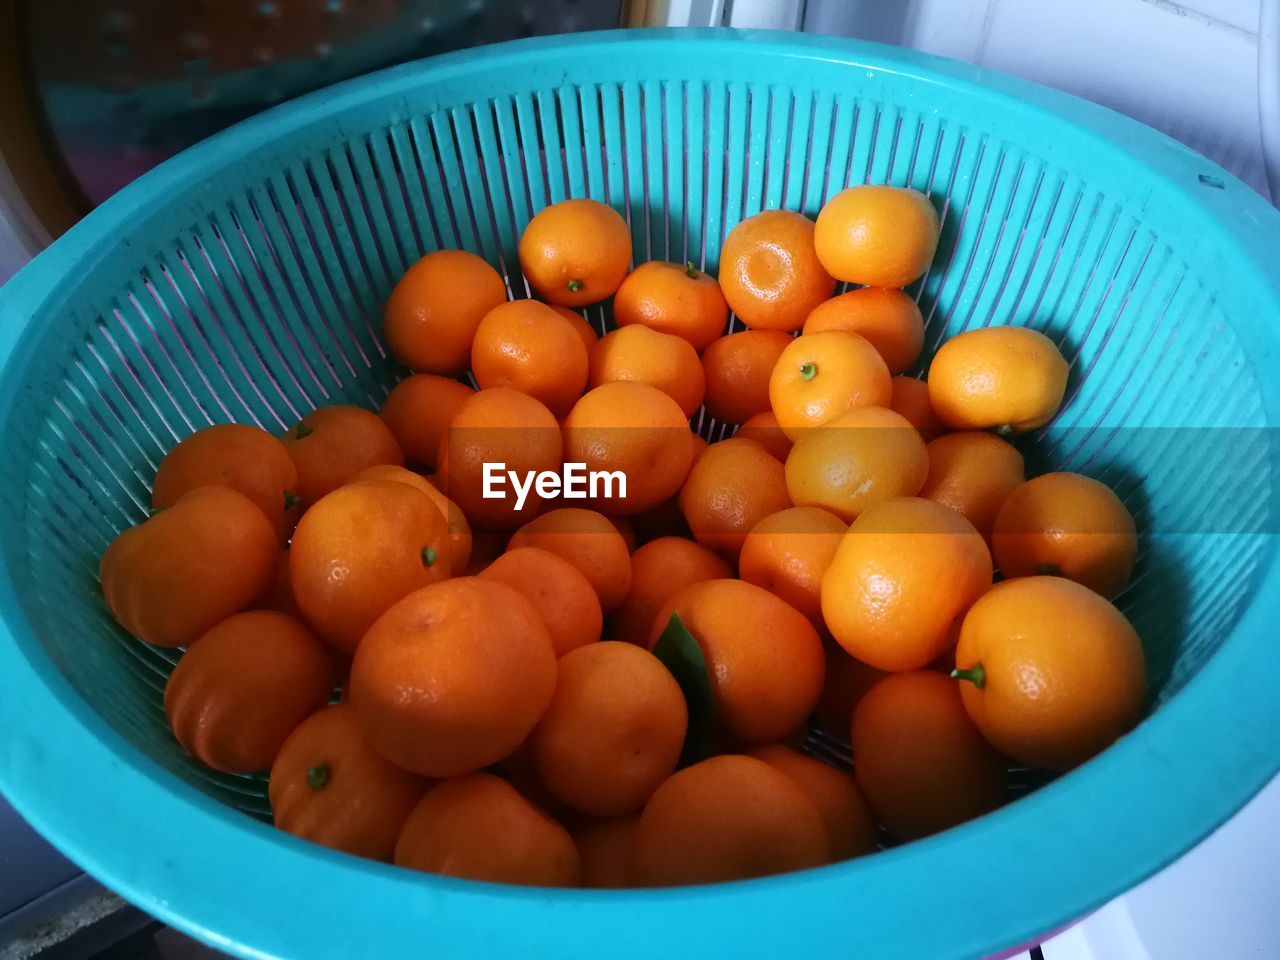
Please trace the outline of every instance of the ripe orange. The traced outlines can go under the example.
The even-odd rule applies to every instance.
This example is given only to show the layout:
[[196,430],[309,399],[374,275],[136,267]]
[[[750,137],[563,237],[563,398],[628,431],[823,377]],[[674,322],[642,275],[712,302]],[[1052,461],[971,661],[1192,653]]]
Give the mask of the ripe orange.
[[786,461],[785,478],[788,492],[795,505],[822,507],[849,522],[871,506],[896,498],[912,496],[922,488],[928,473],[928,457],[924,443],[919,434],[903,417],[883,407],[858,407],[799,437]]
[[753,416],[770,410],[769,389],[770,376],[784,349],[791,343],[793,338],[783,331],[767,330],[748,330],[722,337],[707,347],[702,356],[705,379],[705,403],[709,412],[719,420],[741,424]]
[[450,500],[427,478],[408,469],[390,465],[378,465],[361,471],[352,478],[353,482],[366,481],[390,481],[404,483],[424,493],[435,505],[447,522],[450,551],[450,575],[461,575],[469,565],[473,539],[470,526],[460,508]]
[[686,419],[692,416],[702,404],[705,390],[705,380],[701,361],[694,347],[680,337],[655,331],[646,326],[637,325],[618,329],[607,334],[595,345],[590,358],[590,383],[593,388],[611,382],[637,382],[647,384],[663,392],[677,403]]
[[537,547],[563,558],[579,570],[593,586],[604,612],[608,613],[620,604],[627,593],[631,579],[631,563],[625,540],[608,518],[595,511],[578,508],[560,508],[550,511],[522,527],[511,537],[508,548]]
[[338,650],[351,654],[370,626],[398,600],[417,589],[446,579],[451,573],[451,552],[445,518],[428,496],[404,483],[389,481],[357,481],[323,497],[302,518],[290,547],[290,573],[294,596],[305,617],[325,641]]
[[328,702],[335,678],[334,663],[327,649],[300,621],[275,611],[254,611],[232,615],[195,640],[174,669],[165,685],[164,712],[180,745],[206,766],[229,773],[249,773],[269,768],[287,737],[305,718]]
[[411,593],[380,617],[359,644],[351,669],[348,696],[359,717],[362,730],[379,753],[401,767],[427,776],[444,777],[470,772],[501,760],[521,744],[550,702],[555,683],[555,654],[545,626],[530,603],[513,588],[491,579],[467,577],[444,581]]
[[964,517],[944,506],[918,498],[902,498],[871,506],[852,523],[822,581],[823,617],[835,640],[849,653],[873,667],[890,671],[913,670],[926,666],[954,643],[953,623],[990,587],[993,573],[989,551],[981,536]]
[[774,412],[770,410],[748,418],[739,428],[734,436],[743,439],[749,439],[761,444],[772,457],[784,463],[793,443],[780,426]]
[[519,241],[518,252],[521,268],[537,296],[550,303],[568,307],[580,307],[606,299],[615,293],[630,268],[632,249],[630,231],[623,217],[605,204],[590,199],[569,199],[544,208],[530,221]]
[[402,826],[429,786],[429,782],[390,763],[373,750],[359,729],[354,710],[347,704],[336,704],[314,713],[293,731],[278,752],[270,771],[269,796],[274,823],[281,830],[325,846],[374,860],[390,861]]
[[361,408],[337,405],[319,408],[306,416],[281,439],[297,469],[299,498],[304,511],[326,494],[345,484],[357,473],[370,466],[382,464],[403,465],[404,456],[391,431],[379,416]]
[[428,254],[411,266],[392,291],[384,310],[384,335],[396,360],[415,371],[448,376],[460,374],[466,369],[475,332],[485,314],[507,299],[507,290],[501,275],[480,257],[462,250],[440,250]]
[[302,615],[294,598],[290,577],[290,552],[287,546],[279,550],[270,581],[261,594],[251,604],[252,608],[275,610],[302,620]]
[[856,333],[832,331],[802,335],[793,340],[782,353],[770,377],[769,388],[771,407],[783,431],[794,441],[810,427],[818,427],[855,408],[866,406],[888,406],[892,392],[890,376],[885,363],[870,342]]
[[879,352],[891,374],[900,374],[915,364],[922,351],[925,333],[922,315],[915,299],[900,290],[877,287],[865,287],[847,292],[817,306],[808,316],[802,329],[805,335],[826,331],[842,331],[860,334]]
[[698,582],[683,589],[667,602],[654,622],[650,643],[651,647],[676,611],[701,649],[708,665],[717,722],[728,734],[752,745],[781,740],[799,726],[815,707],[822,690],[824,662],[821,639],[805,617],[761,587],[737,580],[723,579]]
[[809,312],[832,295],[836,283],[819,260],[814,244],[815,224],[801,214],[784,210],[768,210],[743,220],[734,227],[726,238],[721,253],[719,282],[728,305],[743,323],[755,330],[795,331],[801,328]]
[[652,261],[640,265],[625,278],[614,297],[614,319],[619,328],[639,324],[658,332],[679,336],[700,352],[725,331],[728,315],[728,307],[716,279],[693,266]]
[[681,537],[663,536],[640,547],[632,554],[630,587],[625,598],[610,618],[610,639],[646,646],[653,630],[655,617],[667,601],[679,591],[690,584],[706,580],[730,578],[733,572],[725,561],[706,547]]
[[877,185],[861,185],[845,189],[827,201],[818,215],[814,237],[815,248],[822,266],[833,276],[840,280],[872,287],[904,287],[922,275],[933,260],[939,237],[939,217],[929,199],[917,190]]
[[602,629],[602,614],[599,600],[592,585],[576,567],[560,556],[535,547],[516,547],[498,557],[479,574],[481,578],[497,580],[517,590],[531,603],[547,627],[556,656],[561,657],[576,648],[599,641]]
[[1026,480],[1023,456],[1012,446],[998,437],[985,432],[963,431],[940,437],[928,443],[929,473],[919,496],[952,508],[966,517],[989,542],[997,513],[1007,497]]
[[847,525],[833,514],[816,507],[793,507],[769,515],[756,524],[748,534],[739,557],[739,571],[742,580],[763,587],[802,613],[818,626],[823,627],[820,596],[822,578],[847,530]]
[[381,408],[380,415],[402,450],[406,463],[432,471],[437,465],[439,447],[451,421],[464,402],[475,392],[470,386],[455,380],[430,374],[413,374],[395,386]]
[[930,400],[928,387],[925,382],[911,377],[895,376],[892,380],[892,397],[889,405],[892,410],[907,419],[919,432],[926,443],[944,434],[947,428],[934,411]]
[[824,644],[826,670],[823,691],[814,713],[815,723],[824,730],[837,736],[843,740],[847,735],[855,707],[865,693],[888,674],[851,657],[840,645],[829,639]]
[[749,530],[765,517],[792,505],[787,493],[783,466],[754,441],[734,437],[712,445],[698,458],[680,491],[679,502],[689,527],[698,542],[721,552],[735,554],[740,551]]
[[1043,574],[1064,577],[1086,586],[1105,597],[1114,596],[1129,579],[1136,561],[1138,544],[1134,519],[1113,491],[1100,482],[1076,473],[1048,473],[1020,485],[1004,500],[995,519],[991,545],[996,562],[1006,578]]
[[964,706],[985,737],[1001,752],[1024,764],[1054,770],[1067,770],[1094,756],[1136,725],[1144,708],[1145,662],[1138,636],[1125,617],[1109,602],[1086,587],[1058,577],[1027,577],[999,583],[968,612],[962,626],[955,659]]
[[471,367],[477,383],[482,389],[507,387],[529,395],[545,405],[558,418],[564,416],[583,391],[588,379],[588,355],[579,332],[572,323],[546,305],[533,300],[524,299],[502,303],[485,315],[476,331],[471,350]]
[[842,860],[873,852],[877,847],[875,821],[852,776],[845,772],[781,744],[756,747],[748,755],[764,762],[794,780],[816,805],[823,819],[831,845],[833,859]]
[[551,309],[570,322],[583,344],[589,355],[600,338],[600,334],[596,327],[577,311],[567,307],[551,304]]
[[996,429],[1002,433],[1023,433],[1043,425],[1053,417],[1063,400],[1069,368],[1054,342],[1041,333],[1024,327],[1000,326],[970,330],[945,342],[932,361],[928,374],[929,395],[935,412],[948,426],[964,429]]
[[631,881],[635,886],[669,886],[740,880],[813,867],[831,861],[831,846],[817,805],[793,779],[756,758],[736,755],[715,756],[679,771],[660,786],[643,810],[633,839]]
[[892,674],[875,685],[859,702],[853,714],[851,737],[857,783],[881,823],[895,838],[910,840],[933,834],[996,809],[1007,798],[1002,760],[984,740],[967,715],[955,681],[932,670]]
[[638,543],[634,527],[628,518],[619,516],[612,516],[608,518],[610,522],[615,528],[623,539],[629,553],[634,552]]
[[664,665],[646,649],[629,644],[605,641],[574,650],[559,660],[556,689],[550,705],[532,733],[530,742],[539,779],[553,796],[581,812],[596,816],[616,816],[638,811],[662,782],[674,772],[683,746],[687,725],[687,710],[681,689]]
[[509,884],[558,887],[576,886],[580,876],[579,858],[572,839],[562,827],[523,798],[510,784],[490,774],[476,773],[443,782],[431,789],[410,814],[396,845],[394,858],[396,865],[457,878]]
[[629,886],[629,874],[634,838],[639,821],[638,815],[609,818],[584,818],[572,826],[572,835],[579,852],[581,863],[581,883],[584,888],[615,889]]
[[686,416],[672,398],[648,384],[616,382],[595,387],[579,400],[564,420],[564,461],[584,464],[588,476],[596,472],[621,473],[625,478],[625,496],[618,496],[623,487],[615,482],[610,497],[604,485],[587,501],[598,510],[611,514],[631,515],[648,510],[676,493],[688,473],[693,454],[693,443]]

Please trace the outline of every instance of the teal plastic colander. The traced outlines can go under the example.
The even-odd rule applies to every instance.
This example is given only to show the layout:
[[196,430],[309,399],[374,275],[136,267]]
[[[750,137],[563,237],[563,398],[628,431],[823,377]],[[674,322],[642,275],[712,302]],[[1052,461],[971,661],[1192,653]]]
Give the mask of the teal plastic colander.
[[[0,785],[13,804],[72,858],[142,908],[221,949],[249,956],[742,956],[975,957],[1029,939],[1084,913],[1163,866],[1222,822],[1280,768],[1280,580],[1274,533],[1280,466],[1273,428],[1279,421],[1280,216],[1230,175],[1161,135],[1084,102],[958,64],[873,45],[766,33],[653,31],[521,42],[395,69],[293,102],[218,136],[147,175],[89,216],[0,291],[0,611]],[[197,427],[234,419],[279,431],[320,403],[378,404],[398,374],[379,338],[380,306],[398,275],[427,249],[465,246],[499,266],[522,296],[514,244],[533,212],[564,197],[595,196],[628,215],[638,259],[691,260],[714,272],[725,231],[764,206],[816,211],[840,187],[865,182],[910,185],[931,193],[945,220],[937,263],[916,288],[928,325],[927,352],[954,332],[987,324],[1025,323],[1059,340],[1072,366],[1067,406],[1031,447],[1058,468],[1081,470],[1114,485],[1136,515],[1143,538],[1137,574],[1119,601],[1142,635],[1151,664],[1152,717],[1100,757],[1000,811],[939,836],[845,864],[763,880],[688,889],[604,892],[539,890],[448,880],[358,860],[301,842],[268,826],[264,781],[198,770],[169,737],[160,698],[175,653],[144,647],[113,626],[97,591],[96,560],[115,533],[145,516],[149,481],[163,452]],[[726,428],[700,416],[695,422],[709,436]]]

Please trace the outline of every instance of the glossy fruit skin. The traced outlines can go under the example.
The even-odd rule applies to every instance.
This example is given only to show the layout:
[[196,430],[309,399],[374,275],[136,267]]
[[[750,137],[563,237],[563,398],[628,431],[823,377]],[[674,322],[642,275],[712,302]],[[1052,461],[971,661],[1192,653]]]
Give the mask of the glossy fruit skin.
[[440,442],[458,409],[476,390],[456,380],[429,374],[413,374],[398,382],[384,402],[379,414],[401,448],[407,464],[429,471],[436,468]]
[[416,372],[455,377],[466,369],[475,332],[485,314],[508,299],[506,285],[496,270],[475,254],[459,250],[440,250],[428,254],[411,266],[392,291],[384,311],[384,335],[396,360]]
[[793,779],[817,806],[826,827],[833,859],[842,860],[874,852],[877,847],[875,820],[853,777],[848,773],[782,744],[775,744],[754,748],[748,755],[760,760]]
[[966,517],[989,542],[997,514],[1007,497],[1025,481],[1025,464],[1021,453],[1009,443],[990,433],[974,431],[963,431],[946,435],[929,442],[926,447],[929,457],[929,472],[919,496],[952,508]]
[[582,818],[572,826],[571,831],[580,856],[581,866],[581,886],[591,889],[617,889],[627,887],[634,837],[639,821],[639,814],[612,818]]
[[984,739],[967,715],[954,679],[930,670],[892,674],[877,684],[860,700],[853,714],[851,736],[857,784],[883,826],[897,839],[910,840],[934,834],[994,810],[1007,799],[1003,761]]
[[1109,487],[1089,477],[1060,471],[1036,477],[1013,490],[1003,502],[993,524],[992,547],[997,564],[1007,578],[1044,574],[1059,575],[1077,582],[1105,597],[1113,597],[1128,582],[1137,559],[1138,541],[1133,516]]
[[632,248],[630,231],[624,218],[611,208],[597,201],[585,199],[570,199],[549,206],[534,216],[520,237],[518,251],[520,265],[535,294],[548,303],[572,308],[582,307],[609,298],[619,288],[631,265]]
[[772,514],[757,523],[748,534],[739,557],[740,579],[766,589],[806,616],[819,628],[823,628],[820,597],[822,578],[847,530],[847,524],[830,512],[814,507],[793,507]]
[[446,521],[450,547],[450,575],[461,574],[468,566],[472,549],[473,537],[469,523],[459,507],[445,496],[428,478],[405,468],[389,465],[377,465],[364,470],[354,476],[351,482],[370,481],[389,481],[407,484],[425,494],[434,504]]
[[522,743],[550,702],[555,684],[555,654],[546,628],[529,602],[510,586],[491,580],[467,577],[444,581],[411,593],[385,613],[362,638],[352,665],[348,696],[361,722],[361,729],[377,751],[395,764],[425,776],[448,777],[479,770],[506,757]]
[[451,552],[445,518],[427,495],[402,482],[370,480],[351,483],[325,496],[303,515],[290,547],[290,573],[294,596],[306,619],[326,642],[341,652],[353,653],[365,632],[392,605],[415,590],[449,578],[451,571]]
[[979,430],[994,428],[1021,434],[1046,424],[1057,413],[1063,399],[1069,368],[1057,346],[1043,334],[1025,327],[1003,326],[972,329],[945,342],[933,359],[927,376],[931,403],[938,416],[952,428]]
[[822,643],[815,629],[804,616],[762,588],[739,580],[708,580],[686,587],[669,600],[654,622],[651,647],[675,611],[679,613],[684,624],[701,649],[708,665],[717,724],[732,736],[747,744],[759,744],[780,741],[803,722],[819,700],[823,684],[824,661]]
[[99,576],[104,597],[115,621],[140,640],[161,647],[184,647],[229,616],[245,608],[266,590],[272,579],[279,548],[275,532],[256,504],[229,487],[198,487],[181,497],[175,504],[120,534],[109,546],[100,560]]
[[593,816],[617,816],[639,811],[656,788],[675,771],[684,742],[688,718],[683,692],[665,666],[646,649],[629,644],[605,641],[576,649],[559,660],[555,695],[529,739],[540,781],[553,796],[577,810]]
[[564,461],[585,464],[586,473],[622,471],[626,478],[626,496],[597,496],[584,502],[605,514],[627,516],[644,512],[676,494],[688,473],[693,456],[692,438],[687,419],[674,400],[648,384],[614,382],[595,387],[578,400],[564,421]]
[[582,393],[588,378],[588,353],[575,326],[547,305],[533,300],[523,299],[501,304],[485,315],[476,331],[471,350],[471,368],[480,389],[510,388],[529,395],[543,404],[557,417],[563,417]]
[[892,375],[898,375],[911,368],[920,357],[924,342],[924,323],[920,310],[914,298],[900,290],[880,287],[865,287],[849,291],[819,305],[807,317],[803,327],[803,335],[826,331],[842,331],[856,333],[868,340],[881,356]]
[[380,756],[362,735],[352,706],[342,703],[324,708],[308,717],[288,736],[270,768],[269,797],[275,826],[289,833],[333,849],[371,859],[389,862],[405,820],[429,787],[430,781],[403,770]]
[[705,381],[705,404],[709,412],[719,420],[739,424],[758,414],[770,411],[769,379],[779,357],[793,339],[786,332],[773,330],[745,330],[719,338],[706,348],[702,356]]
[[700,352],[724,332],[728,318],[728,307],[716,278],[689,265],[655,261],[639,264],[623,281],[614,297],[614,319],[619,328],[640,324],[655,331],[681,337]]
[[250,611],[229,617],[198,638],[179,661],[165,685],[164,711],[177,740],[187,751],[208,767],[229,773],[249,773],[269,768],[289,734],[308,716],[328,703],[335,679],[335,664],[328,650],[302,622],[275,611]]
[[281,441],[259,427],[241,424],[221,424],[202,429],[180,441],[160,462],[152,485],[152,505],[154,509],[165,509],[174,505],[181,496],[200,486],[225,486],[237,491],[256,504],[273,527],[281,543],[286,542],[298,518],[297,471]]
[[871,343],[860,335],[842,330],[800,335],[781,354],[770,377],[769,388],[771,408],[784,432],[794,441],[810,428],[818,427],[855,408],[867,406],[887,406],[892,396],[891,378],[885,363]]
[[928,474],[928,455],[919,433],[901,416],[883,407],[858,407],[800,436],[790,452],[785,465],[785,482],[790,497],[796,505],[821,507],[849,523],[874,504],[917,494]]
[[641,814],[633,841],[631,879],[633,886],[666,886],[722,882],[770,875],[818,866],[831,860],[831,851],[826,829],[816,805],[793,779],[754,757],[723,754],[682,769],[660,786]]
[[522,594],[533,606],[547,627],[556,656],[560,658],[577,648],[600,641],[603,619],[599,599],[592,585],[576,567],[560,556],[535,547],[516,547],[495,559],[478,576],[507,584]]
[[832,296],[836,282],[822,266],[814,246],[815,223],[799,213],[783,210],[767,210],[739,222],[726,236],[721,253],[719,282],[728,306],[752,330],[794,331],[800,329],[810,311]]
[[476,773],[445,781],[429,790],[408,818],[396,846],[394,861],[399,866],[465,879],[530,886],[565,887],[578,885],[580,874],[579,856],[570,835],[558,824],[528,802],[510,784],[490,774]]
[[576,310],[557,305],[551,303],[550,308],[561,316],[568,320],[582,342],[589,356],[593,348],[600,338],[600,334],[596,326]]
[[686,586],[706,580],[730,578],[733,574],[727,562],[708,548],[682,537],[664,536],[646,543],[632,553],[630,586],[625,598],[610,619],[609,639],[647,646],[654,627],[654,619],[669,599]]
[[642,324],[618,329],[606,334],[591,351],[589,382],[593,388],[609,382],[640,382],[656,388],[675,401],[687,420],[702,406],[705,390],[705,379],[701,361],[694,347],[680,337],[655,331]]
[[939,217],[930,200],[916,190],[877,185],[858,185],[840,192],[826,203],[817,218],[814,240],[817,255],[824,268],[839,280],[867,286],[896,288],[905,286],[924,274],[933,260],[939,238]]
[[927,443],[946,433],[948,429],[933,409],[929,396],[928,385],[924,381],[904,376],[894,376],[892,380],[892,394],[889,408],[909,421],[918,430],[923,440]]
[[991,586],[992,566],[986,543],[969,522],[951,509],[921,498],[900,498],[870,507],[853,522],[822,580],[822,608],[824,619],[835,640],[852,656],[885,671],[918,670],[933,661],[954,643],[953,623]]
[[768,453],[780,462],[784,463],[794,443],[781,428],[774,412],[770,410],[752,416],[742,424],[734,435],[739,438],[753,440],[765,448]]
[[680,491],[679,502],[690,529],[699,543],[725,554],[735,555],[740,551],[750,529],[763,518],[791,505],[782,465],[754,441],[734,437],[712,445],[698,458]]
[[304,511],[321,498],[349,481],[358,473],[370,466],[385,464],[404,466],[404,456],[391,431],[378,415],[357,407],[337,405],[319,408],[306,416],[281,439],[298,471],[298,493]]
[[605,614],[617,607],[626,595],[631,582],[631,564],[625,540],[608,518],[596,511],[573,507],[551,510],[517,530],[510,540],[508,548],[537,547],[557,555],[574,565],[593,586]]
[[1091,758],[1133,728],[1142,716],[1145,699],[1145,662],[1142,646],[1131,624],[1112,604],[1086,587],[1062,578],[1037,576],[1009,580],[997,585],[968,611],[961,629],[956,655],[957,669],[969,669],[981,662],[985,680],[982,689],[967,681],[959,681],[964,704],[977,727],[997,749],[1021,763],[1052,770],[1067,770]]

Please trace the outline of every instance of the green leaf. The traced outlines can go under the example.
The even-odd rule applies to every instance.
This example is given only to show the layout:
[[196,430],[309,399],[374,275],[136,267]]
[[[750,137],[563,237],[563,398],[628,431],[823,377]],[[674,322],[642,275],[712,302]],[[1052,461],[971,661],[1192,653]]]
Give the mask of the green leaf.
[[710,680],[705,658],[700,647],[683,623],[678,613],[673,613],[667,626],[651,651],[667,668],[676,680],[684,695],[688,711],[688,728],[679,766],[683,767],[702,760],[710,754],[714,721],[714,709]]

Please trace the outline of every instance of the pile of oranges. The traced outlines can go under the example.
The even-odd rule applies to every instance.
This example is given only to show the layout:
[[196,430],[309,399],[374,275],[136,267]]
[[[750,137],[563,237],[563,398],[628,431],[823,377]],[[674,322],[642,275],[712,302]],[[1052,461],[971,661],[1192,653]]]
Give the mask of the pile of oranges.
[[[1063,401],[1069,367],[1052,340],[1026,327],[977,327],[942,344],[922,381],[908,376],[924,350],[924,322],[906,287],[929,270],[940,222],[928,198],[912,190],[867,185],[840,192],[816,218],[774,209],[740,222],[724,241],[718,280],[690,264],[633,262],[628,225],[610,207],[571,199],[538,212],[519,241],[519,262],[534,298],[511,299],[500,273],[473,253],[450,250],[427,254],[402,277],[385,307],[385,343],[409,371],[377,413],[342,405],[314,410],[280,438],[248,425],[215,425],[183,439],[161,462],[153,484],[153,516],[116,538],[100,561],[101,586],[114,619],[144,643],[186,650],[166,684],[164,709],[177,741],[203,765],[229,773],[269,772],[269,800],[279,828],[340,851],[452,876],[529,885],[616,887],[716,882],[811,867],[928,835],[991,811],[1005,801],[1010,767],[1066,770],[1100,752],[1137,722],[1144,706],[1144,656],[1134,629],[1110,601],[1131,576],[1138,548],[1133,518],[1106,485],[1070,472],[1027,478],[1016,438],[1049,422]],[[552,481],[494,493],[488,475],[553,477],[566,463],[625,478],[625,486],[576,496]],[[852,746],[853,773],[803,752],[814,727]],[[710,446],[689,427],[700,408],[740,429]],[[601,337],[577,310],[611,298],[615,329]],[[730,310],[748,329],[725,335]]]

